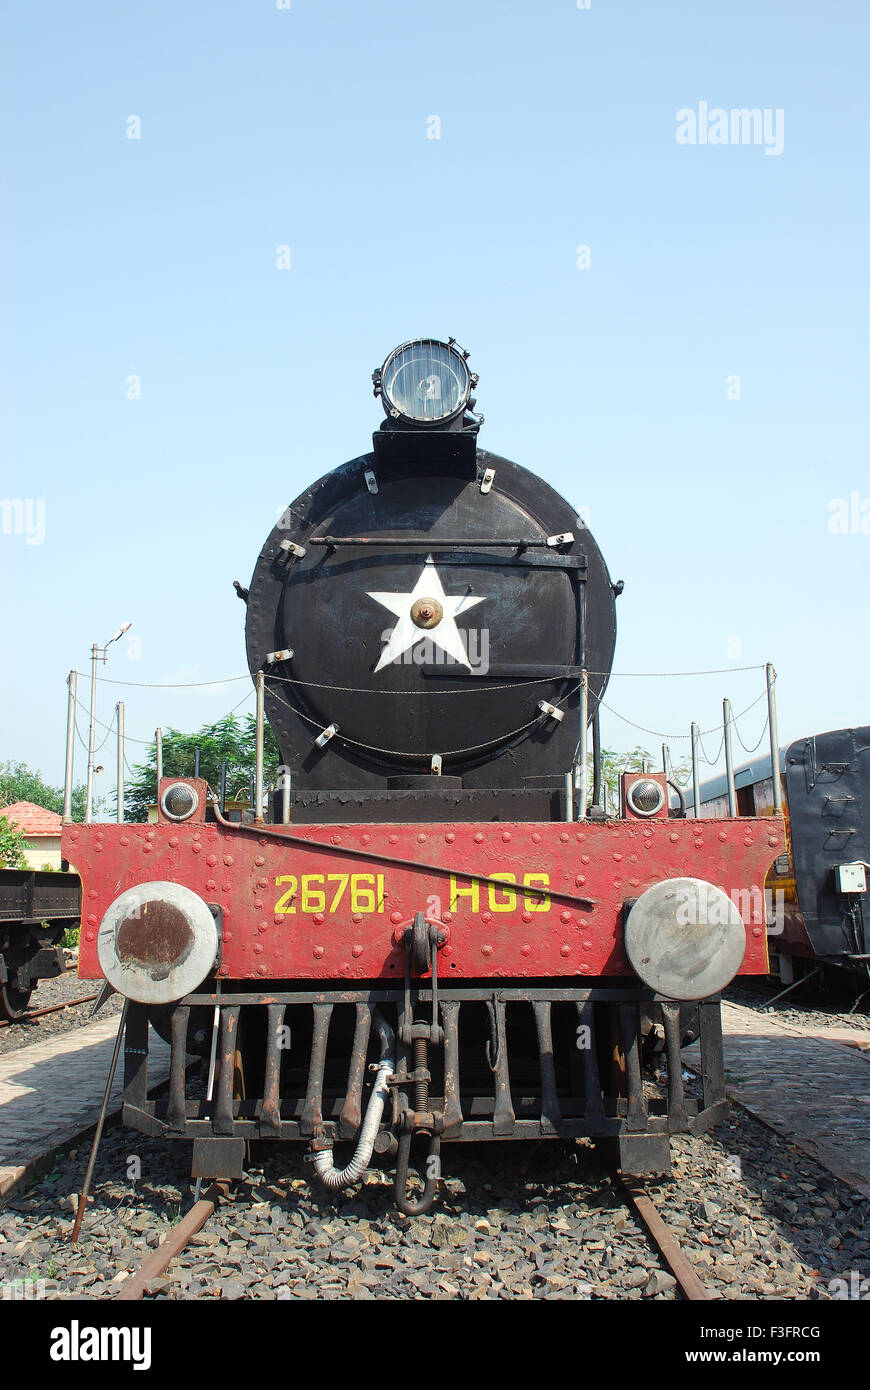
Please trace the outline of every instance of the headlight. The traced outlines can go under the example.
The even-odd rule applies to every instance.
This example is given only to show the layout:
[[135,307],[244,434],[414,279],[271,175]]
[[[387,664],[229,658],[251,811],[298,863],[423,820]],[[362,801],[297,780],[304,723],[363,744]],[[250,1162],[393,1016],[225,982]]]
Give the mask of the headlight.
[[178,782],[173,784],[165,789],[161,798],[161,809],[168,819],[175,821],[179,821],[187,819],[195,812],[199,804],[199,796],[197,790],[185,782]]
[[420,425],[434,425],[446,422],[460,414],[468,403],[471,389],[476,380],[466,366],[466,356],[451,339],[448,343],[430,339],[417,339],[403,344],[390,354],[381,369],[374,374],[375,392],[381,394],[387,415]]
[[637,816],[654,816],[662,809],[665,797],[663,788],[659,782],[648,778],[642,778],[629,785],[626,795],[630,807]]

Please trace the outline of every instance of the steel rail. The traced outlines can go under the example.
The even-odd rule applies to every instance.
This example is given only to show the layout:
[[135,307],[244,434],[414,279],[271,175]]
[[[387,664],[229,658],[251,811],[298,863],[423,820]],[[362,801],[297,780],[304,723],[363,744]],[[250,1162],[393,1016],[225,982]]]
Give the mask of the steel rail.
[[9,1020],[0,1020],[0,1027],[5,1027],[26,1022],[54,1012],[92,1001],[99,997],[98,992],[89,995],[22,1014],[20,1018]]
[[115,1301],[136,1301],[141,1299],[147,1288],[149,1281],[164,1273],[174,1257],[181,1252],[214,1212],[229,1188],[225,1183],[215,1183],[207,1191],[191,1208],[184,1218],[167,1235],[125,1282],[113,1297]]
[[645,1225],[665,1262],[669,1267],[686,1299],[693,1301],[713,1301],[716,1297],[704,1285],[682,1249],[672,1229],[666,1224],[652,1200],[645,1191],[642,1184],[623,1176],[621,1182],[637,1213]]

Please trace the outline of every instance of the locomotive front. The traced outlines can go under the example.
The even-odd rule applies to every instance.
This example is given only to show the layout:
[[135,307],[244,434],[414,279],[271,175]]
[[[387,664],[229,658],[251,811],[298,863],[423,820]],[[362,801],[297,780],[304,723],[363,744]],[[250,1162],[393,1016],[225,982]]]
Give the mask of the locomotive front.
[[[156,826],[66,826],[64,854],[85,870],[81,975],[106,977],[128,997],[124,1122],[152,1134],[193,1139],[195,1174],[236,1177],[249,1139],[302,1140],[327,1187],[349,1186],[377,1153],[396,1156],[396,1195],[404,1211],[424,1210],[435,1194],[441,1141],[583,1136],[616,1140],[624,1172],[668,1172],[670,1133],[698,1132],[723,1118],[725,1103],[718,993],[735,974],[768,970],[761,884],[784,839],[779,819],[690,820],[671,809],[667,779],[647,772],[623,777],[620,814],[608,815],[602,802],[598,708],[613,661],[616,593],[595,540],[568,504],[534,473],[479,448],[473,373],[456,341],[417,339],[396,349],[373,377],[386,414],[370,451],[327,474],[287,507],[258,558],[246,599],[249,670],[280,749],[282,767],[265,804],[261,732],[252,823],[230,823],[205,785],[193,779],[163,779]],[[704,1070],[701,1100],[685,1095],[680,1064],[681,1008],[696,1001]],[[165,1099],[148,1096],[148,1017],[172,1042],[170,1086]],[[667,1093],[643,1080],[644,1037],[656,1025],[665,1042]],[[188,1095],[184,1060],[191,1051],[205,1058],[205,1095]],[[407,1192],[408,1164],[427,1160],[420,1197]],[[340,1171],[331,1150],[346,1139],[353,1155]]]

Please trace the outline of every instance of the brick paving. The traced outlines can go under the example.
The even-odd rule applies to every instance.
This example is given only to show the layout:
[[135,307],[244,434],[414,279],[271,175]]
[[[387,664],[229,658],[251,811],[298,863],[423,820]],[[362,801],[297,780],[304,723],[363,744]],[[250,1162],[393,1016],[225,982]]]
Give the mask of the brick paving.
[[[870,1033],[827,1025],[798,1026],[741,1005],[722,1002],[726,1081],[728,1093],[761,1121],[788,1138],[828,1170],[870,1199],[870,1050]],[[684,1050],[684,1058],[689,1066],[699,1065],[698,1044]]]
[[[118,1027],[117,1017],[108,1017],[18,1049],[0,1057],[0,1196],[16,1184],[32,1164],[97,1121]],[[152,1032],[150,1036],[149,1085],[157,1085],[168,1076],[169,1048]],[[120,1107],[122,1090],[123,1053],[118,1064],[109,1108],[110,1113]]]

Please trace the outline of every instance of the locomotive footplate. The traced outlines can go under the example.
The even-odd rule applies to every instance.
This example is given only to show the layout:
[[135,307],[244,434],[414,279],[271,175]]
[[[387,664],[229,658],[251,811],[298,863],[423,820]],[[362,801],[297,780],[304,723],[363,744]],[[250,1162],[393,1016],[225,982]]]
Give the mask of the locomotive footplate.
[[[726,1108],[719,998],[702,1001],[697,1007],[701,1057],[700,1100],[686,1094],[680,1057],[682,1026],[679,1005],[656,997],[648,989],[596,980],[581,987],[483,982],[436,987],[414,985],[324,990],[314,987],[270,991],[266,996],[229,984],[215,992],[201,989],[150,1018],[172,1047],[168,1094],[158,1098],[147,1097],[149,1007],[131,1003],[125,1038],[124,1124],[154,1136],[187,1139],[226,1138],[295,1141],[320,1150],[358,1137],[367,1103],[366,1070],[379,1062],[377,1018],[387,1021],[398,1050],[374,1147],[379,1154],[399,1154],[406,1165],[413,1135],[434,1153],[442,1142],[592,1138],[617,1140],[623,1170],[638,1173],[667,1171],[669,1134],[702,1132],[724,1119]],[[644,1059],[654,1038],[665,1043],[657,1080],[645,1072]],[[191,1078],[189,1054],[200,1056],[208,1085]]]

